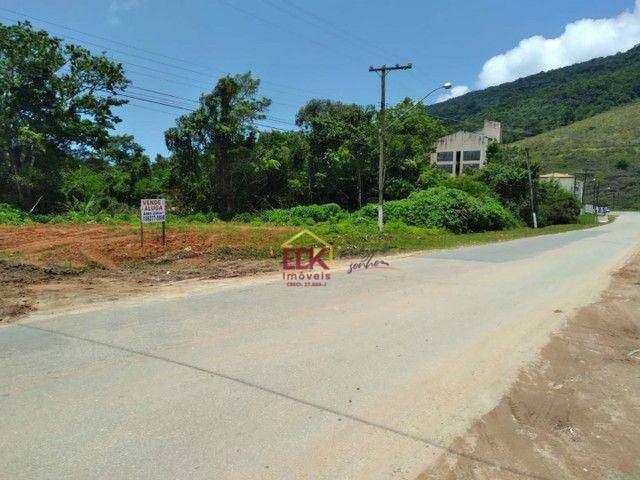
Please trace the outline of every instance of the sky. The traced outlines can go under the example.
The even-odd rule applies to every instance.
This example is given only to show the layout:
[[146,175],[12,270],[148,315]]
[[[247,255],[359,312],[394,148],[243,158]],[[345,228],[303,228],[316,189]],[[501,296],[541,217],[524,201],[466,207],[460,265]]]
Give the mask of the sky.
[[260,92],[274,101],[261,128],[294,129],[295,112],[311,98],[328,98],[350,103],[379,104],[380,77],[368,71],[370,65],[413,63],[413,70],[390,72],[387,83],[387,101],[390,106],[408,96],[417,99],[446,81],[455,86],[447,92],[440,90],[426,100],[432,103],[535,73],[626,50],[640,42],[640,0],[571,0],[405,0],[396,2],[379,0],[196,0],[185,1],[119,0],[1,0],[0,21],[6,24],[28,19],[32,24],[72,43],[80,44],[122,63],[132,84],[127,94],[138,98],[117,110],[122,120],[116,132],[132,134],[152,158],[158,153],[167,154],[163,132],[175,124],[175,119],[196,106],[199,95],[212,89],[220,75],[250,71],[262,81]]

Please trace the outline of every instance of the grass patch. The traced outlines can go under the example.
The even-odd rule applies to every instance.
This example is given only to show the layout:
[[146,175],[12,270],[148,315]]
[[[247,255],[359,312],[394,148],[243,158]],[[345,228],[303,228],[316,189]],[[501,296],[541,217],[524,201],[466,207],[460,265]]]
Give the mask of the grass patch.
[[596,215],[594,214],[581,214],[578,218],[578,219],[577,223],[581,225],[596,225],[598,224],[598,220]]
[[374,224],[363,226],[353,226],[342,231],[339,226],[319,226],[312,230],[333,245],[337,256],[358,256],[370,253],[386,253],[446,249],[488,243],[498,242],[583,229],[598,226],[594,223],[588,224],[555,225],[536,229],[526,227],[507,230],[460,234],[454,234],[449,232],[408,226],[400,224],[388,225],[380,236]]
[[[460,234],[455,234],[444,230],[410,226],[400,223],[387,224],[382,234],[378,234],[376,224],[372,222],[362,223],[345,222],[334,224],[320,224],[307,228],[333,246],[335,257],[353,257],[373,253],[379,254],[444,249],[525,238],[595,227],[598,223],[591,223],[556,225],[536,229],[525,227],[507,230]],[[206,255],[220,260],[280,258],[282,243],[305,227],[278,229],[277,232],[268,231],[269,227],[254,226],[242,228],[242,246],[219,246]],[[231,238],[237,238],[237,226],[222,223],[208,226],[207,230],[212,229],[219,233],[225,233]],[[230,228],[225,231],[225,224]]]

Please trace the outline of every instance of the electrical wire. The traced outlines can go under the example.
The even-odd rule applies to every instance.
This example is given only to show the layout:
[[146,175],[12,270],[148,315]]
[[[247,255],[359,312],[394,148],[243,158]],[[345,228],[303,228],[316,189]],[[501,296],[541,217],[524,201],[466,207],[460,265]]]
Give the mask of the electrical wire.
[[[62,24],[6,8],[0,6],[0,10],[8,12],[14,15],[35,21],[51,25],[86,36],[117,44],[144,53],[187,64],[207,70],[211,67],[153,51],[144,49],[128,43],[97,35],[72,28]],[[100,44],[68,35],[65,37],[111,51],[156,63],[169,67],[209,77],[209,73],[178,66],[143,56],[130,53],[119,50]],[[262,80],[263,83],[285,90],[296,90],[302,93],[314,95],[321,95],[321,94],[296,87],[266,80]],[[223,70],[213,68],[217,71],[226,74]]]

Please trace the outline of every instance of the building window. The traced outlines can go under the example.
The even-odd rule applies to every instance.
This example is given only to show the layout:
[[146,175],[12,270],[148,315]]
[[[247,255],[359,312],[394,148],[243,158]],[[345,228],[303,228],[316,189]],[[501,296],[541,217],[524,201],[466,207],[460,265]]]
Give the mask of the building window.
[[449,173],[453,173],[453,165],[451,164],[441,164],[443,165],[438,165],[438,167],[445,171]]
[[467,161],[479,161],[481,157],[481,153],[478,149],[474,151],[465,151],[464,154],[464,160]]
[[450,152],[438,152],[437,155],[437,161],[438,163],[445,162],[452,162],[453,160],[453,152],[449,151]]
[[470,170],[477,169],[481,166],[480,165],[479,163],[467,163],[463,164],[463,170]]

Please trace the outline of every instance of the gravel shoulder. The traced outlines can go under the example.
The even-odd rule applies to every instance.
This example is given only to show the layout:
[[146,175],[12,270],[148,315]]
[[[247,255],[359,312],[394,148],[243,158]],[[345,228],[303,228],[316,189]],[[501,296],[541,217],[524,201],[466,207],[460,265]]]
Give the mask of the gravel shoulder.
[[597,302],[581,309],[569,320],[565,328],[552,336],[550,343],[541,351],[538,360],[522,371],[510,390],[495,408],[476,421],[468,431],[453,442],[450,451],[443,453],[433,465],[420,476],[419,480],[497,479],[536,478],[540,479],[623,480],[640,478],[640,355],[640,255],[636,255],[626,266],[614,274],[610,287]]

